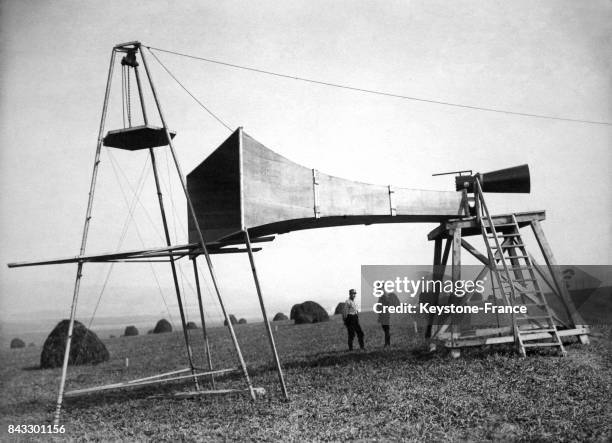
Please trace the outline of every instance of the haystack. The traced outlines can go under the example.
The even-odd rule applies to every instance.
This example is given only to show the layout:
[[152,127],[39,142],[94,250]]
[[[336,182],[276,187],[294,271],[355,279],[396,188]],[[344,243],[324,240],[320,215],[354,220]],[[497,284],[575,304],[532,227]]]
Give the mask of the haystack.
[[157,323],[153,331],[154,334],[172,332],[172,326],[166,319],[162,319],[157,322]]
[[274,316],[273,321],[280,321],[287,320],[288,318],[286,315],[280,312]]
[[131,325],[126,327],[124,332],[124,336],[135,336],[139,335],[139,331],[138,330],[135,326]]
[[[95,364],[109,360],[109,353],[105,346],[95,333],[86,328],[82,323],[75,321],[74,324],[70,352],[69,365],[76,365]],[[53,368],[62,366],[66,344],[69,320],[62,320],[52,331],[44,342],[43,349],[41,355],[41,369]]]
[[240,320],[239,318],[238,324],[247,324],[247,320],[243,318],[241,318]]
[[[238,323],[238,321],[234,315],[232,314],[230,314],[229,317],[232,325],[234,325]],[[224,321],[224,326],[227,326],[227,320]]]
[[186,325],[187,330],[198,329],[198,327],[196,323],[192,321],[189,321]]
[[294,320],[295,324],[314,323],[329,321],[329,316],[325,309],[315,302],[311,301],[307,301],[300,304],[297,304],[292,307],[290,315],[290,319]]
[[25,342],[22,340],[18,338],[14,338],[10,343],[10,347],[11,349],[24,348],[25,346]]
[[343,314],[346,304],[345,302],[340,302],[336,307],[334,313],[334,315],[339,315]]

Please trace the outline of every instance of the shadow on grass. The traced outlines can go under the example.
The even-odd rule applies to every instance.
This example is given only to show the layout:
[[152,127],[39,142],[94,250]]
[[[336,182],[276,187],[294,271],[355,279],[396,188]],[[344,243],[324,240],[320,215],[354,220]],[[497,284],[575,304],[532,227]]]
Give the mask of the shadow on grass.
[[[160,397],[169,400],[185,401],[185,399],[176,399],[171,396],[175,393],[196,390],[190,381],[171,381],[173,382],[161,383],[156,385],[125,387],[112,390],[96,392],[73,397],[68,397],[64,399],[64,409],[67,411],[100,407],[133,401],[146,400],[157,401]],[[217,383],[226,383],[235,380],[242,380],[241,374],[229,374],[214,377]],[[209,389],[207,379],[201,379],[200,385],[204,386],[204,390]],[[217,389],[225,388],[230,386],[217,386]]]
[[27,371],[36,371],[41,370],[41,369],[40,365],[32,365],[34,366],[29,366],[21,368],[22,370]]
[[[304,356],[297,360],[284,362],[282,367],[286,370],[297,369],[304,369],[329,366],[343,366],[355,363],[373,361],[383,359],[390,361],[428,361],[440,357],[425,351],[396,348],[392,348],[388,350],[358,351],[342,351],[322,352]],[[88,394],[81,396],[64,398],[64,409],[68,411],[98,407],[133,401],[144,400],[153,396],[166,396],[171,400],[173,392],[190,390],[190,384],[185,382],[180,383],[170,382],[151,386],[131,387]],[[274,364],[271,363],[249,367],[249,375],[252,377],[265,375],[276,370]],[[214,377],[218,384],[230,384],[234,382],[244,382],[240,372]],[[22,403],[22,407],[25,412],[31,407],[31,403]],[[203,386],[208,382],[204,381]]]
[[283,364],[283,367],[290,369],[296,369],[312,367],[319,367],[343,365],[348,364],[365,362],[384,359],[388,361],[409,360],[413,360],[418,357],[428,359],[435,358],[435,355],[418,350],[410,350],[398,348],[392,348],[388,350],[381,349],[368,351],[369,350],[346,351],[324,352],[314,354],[306,356],[298,360],[288,361]]
[[[364,363],[375,361],[384,360],[388,362],[400,361],[407,364],[417,364],[437,360],[441,360],[445,358],[444,354],[439,352],[430,352],[425,349],[407,349],[398,347],[394,348],[386,349],[343,351],[320,352],[314,354],[306,355],[290,360],[283,360],[281,357],[281,365],[284,370],[295,370],[322,367],[339,366],[346,366],[358,363]],[[270,371],[276,371],[275,364],[269,363],[249,369],[249,374],[256,375],[262,375]]]
[[[282,366],[285,371],[309,369],[310,368],[344,366],[382,360],[389,362],[401,362],[408,365],[418,365],[436,362],[444,364],[445,361],[452,361],[449,350],[444,348],[431,352],[421,347],[417,348],[409,348],[393,347],[388,349],[346,351],[342,350],[322,352],[296,357],[291,360],[282,361]],[[172,394],[176,392],[191,390],[192,386],[188,381],[163,383],[153,386],[130,387],[121,389],[92,393],[78,397],[66,398],[64,407],[68,411],[148,399],[154,396],[172,399]],[[519,358],[512,344],[461,349],[461,359],[480,360],[492,357],[500,357],[510,359]],[[272,362],[248,367],[250,377],[265,376],[277,370]],[[235,373],[218,376],[214,378],[220,385],[236,383],[244,384],[241,371]],[[26,412],[35,405],[49,407],[40,402],[25,402],[18,405],[20,409]],[[208,382],[204,379],[201,384],[206,386]],[[26,370],[40,369],[37,367],[31,367]]]
[[51,414],[50,403],[44,400],[41,399],[37,400],[32,400],[11,404],[10,406],[6,406],[0,407],[0,415],[5,416],[29,415],[34,411],[43,411],[48,410],[50,416]]

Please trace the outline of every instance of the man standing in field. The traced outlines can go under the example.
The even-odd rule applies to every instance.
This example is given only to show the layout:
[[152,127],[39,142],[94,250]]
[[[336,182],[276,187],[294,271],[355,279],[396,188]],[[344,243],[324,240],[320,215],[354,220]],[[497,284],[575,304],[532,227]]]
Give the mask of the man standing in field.
[[344,323],[347,329],[348,335],[348,341],[349,351],[353,351],[353,341],[356,333],[360,348],[364,350],[364,335],[359,323],[358,312],[357,306],[354,300],[356,295],[356,289],[349,289],[349,298],[346,300],[344,308],[343,317]]
[[[384,348],[390,347],[390,329],[391,315],[388,310],[389,309],[385,309],[378,314],[378,321],[381,325],[384,333]],[[378,301],[382,304],[383,308],[387,308],[392,305],[394,305],[392,297],[398,298],[394,293],[387,293],[385,292]]]

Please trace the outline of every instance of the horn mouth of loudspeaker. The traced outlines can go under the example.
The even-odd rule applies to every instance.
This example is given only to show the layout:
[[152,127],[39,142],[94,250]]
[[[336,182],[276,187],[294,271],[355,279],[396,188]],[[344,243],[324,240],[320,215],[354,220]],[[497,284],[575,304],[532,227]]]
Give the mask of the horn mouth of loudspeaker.
[[481,174],[457,176],[455,176],[456,191],[466,190],[470,193],[474,193],[474,182],[477,176],[483,192],[494,193],[530,193],[530,174],[528,164],[502,169]]

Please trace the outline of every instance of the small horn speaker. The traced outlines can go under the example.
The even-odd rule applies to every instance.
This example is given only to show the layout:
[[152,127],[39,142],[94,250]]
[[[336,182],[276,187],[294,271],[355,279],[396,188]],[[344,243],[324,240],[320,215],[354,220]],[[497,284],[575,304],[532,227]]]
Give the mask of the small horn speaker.
[[465,189],[470,193],[474,192],[474,180],[476,176],[479,176],[480,181],[483,192],[498,193],[530,193],[530,177],[528,164],[498,170],[472,176],[456,176],[456,190],[459,191]]

